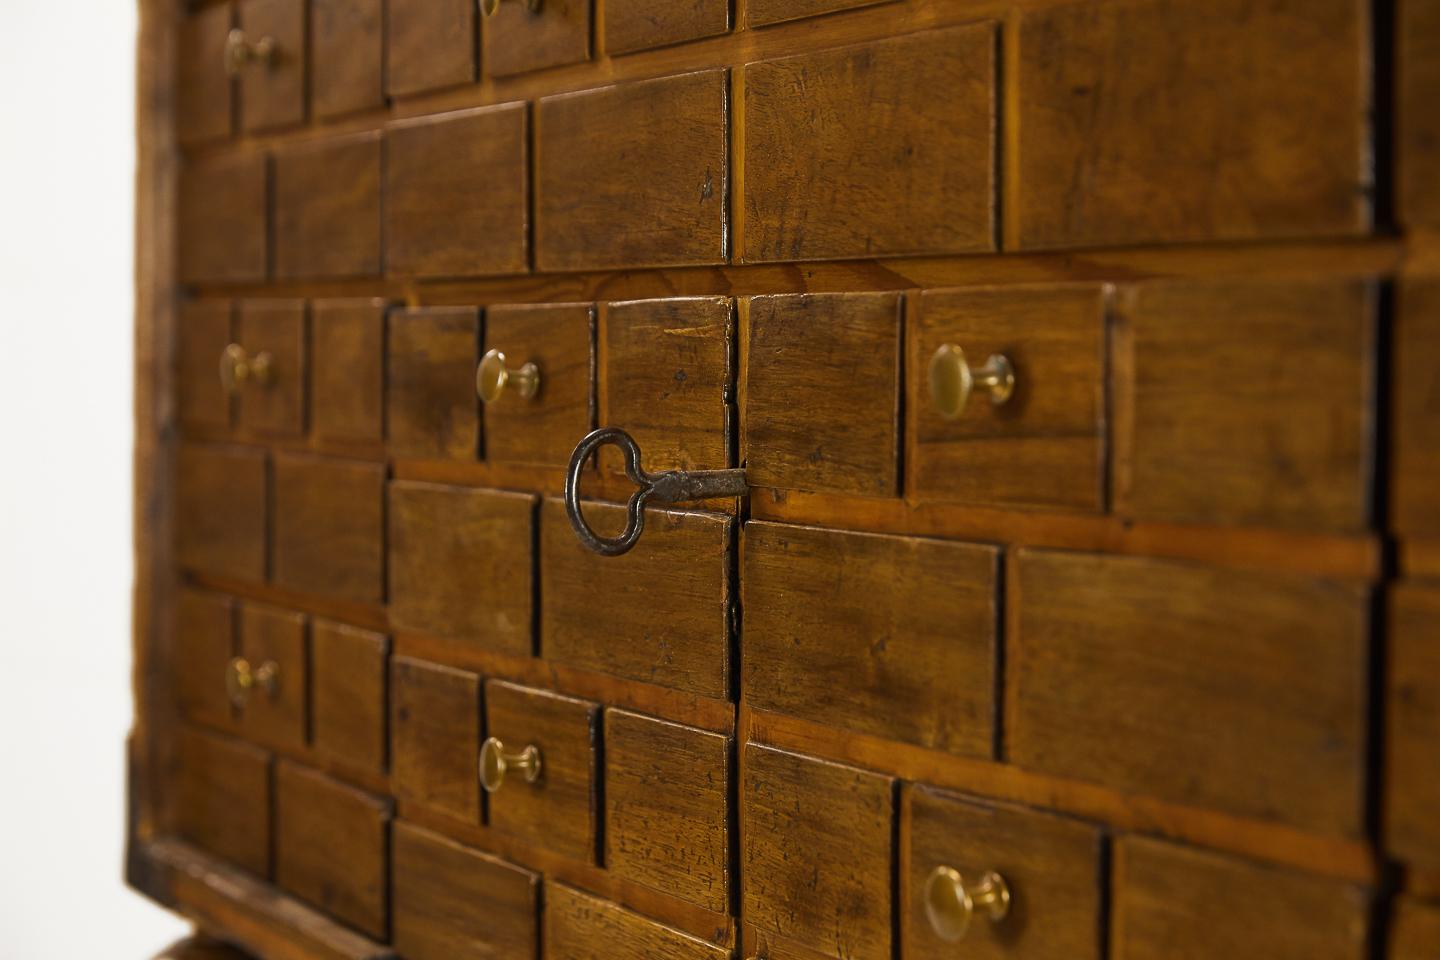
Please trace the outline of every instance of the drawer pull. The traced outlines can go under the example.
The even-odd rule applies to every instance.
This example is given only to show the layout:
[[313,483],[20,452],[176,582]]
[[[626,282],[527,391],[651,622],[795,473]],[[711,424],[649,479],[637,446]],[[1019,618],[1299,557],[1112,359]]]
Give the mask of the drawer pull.
[[273,700],[279,693],[279,665],[271,660],[264,661],[258,668],[253,667],[248,660],[242,657],[235,657],[228,662],[226,673],[226,686],[228,699],[236,708],[243,708],[247,705],[251,691],[258,686]]
[[1007,883],[1002,876],[994,872],[985,872],[975,886],[968,888],[959,872],[950,867],[941,865],[932,870],[925,884],[924,899],[926,914],[933,930],[942,940],[953,943],[962,940],[968,931],[975,911],[978,907],[987,914],[992,922],[1000,922],[1009,913],[1010,895]]
[[232,77],[237,76],[246,65],[257,64],[269,67],[277,60],[277,44],[273,37],[266,36],[255,42],[248,41],[242,29],[231,29],[227,36],[224,55],[227,74]]
[[497,349],[491,349],[483,357],[476,374],[476,388],[481,400],[487,404],[493,403],[500,399],[509,385],[513,384],[514,390],[521,398],[528,399],[535,397],[540,387],[540,370],[534,362],[528,362],[516,370],[508,368],[505,354]]
[[[502,0],[479,0],[481,10],[484,17],[489,18],[495,16],[498,12]],[[541,8],[542,0],[524,0],[525,7],[531,14],[535,14],[539,12]]]
[[[675,470],[651,475],[640,466],[641,452],[635,440],[619,427],[604,427],[591,432],[576,447],[569,462],[564,487],[567,513],[577,537],[585,547],[603,556],[618,556],[630,550],[641,536],[644,526],[644,508],[648,503],[673,504],[709,499],[746,496],[749,489],[744,469],[693,471]],[[598,535],[584,519],[579,500],[580,475],[588,458],[601,447],[608,444],[619,447],[624,454],[627,477],[639,487],[627,502],[627,525],[621,536],[609,538]]]
[[964,351],[954,344],[944,344],[933,354],[929,367],[929,387],[931,396],[937,410],[945,420],[957,419],[965,410],[972,390],[979,388],[989,393],[992,404],[998,406],[1007,402],[1013,394],[1015,383],[1013,366],[1008,358],[1001,354],[991,355],[983,366],[972,368],[967,361]]
[[269,352],[262,351],[251,358],[241,345],[232,343],[225,348],[220,358],[219,373],[222,388],[227,395],[234,395],[246,383],[252,381],[262,385],[267,385],[273,382],[274,376],[272,357]]
[[518,753],[506,753],[503,743],[495,737],[490,737],[483,743],[480,753],[480,783],[487,793],[497,792],[501,787],[508,771],[513,770],[522,773],[527,783],[534,783],[539,777],[541,769],[541,757],[539,749],[533,745],[528,745]]

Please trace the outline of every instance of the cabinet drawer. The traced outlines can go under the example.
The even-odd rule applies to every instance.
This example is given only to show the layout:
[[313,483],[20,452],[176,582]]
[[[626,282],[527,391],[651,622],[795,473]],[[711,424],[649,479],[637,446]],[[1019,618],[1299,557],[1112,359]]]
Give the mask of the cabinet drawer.
[[660,924],[615,904],[560,884],[550,883],[546,889],[544,955],[547,960],[607,960],[618,957],[643,957],[647,960],[722,960],[732,956],[731,951]]
[[273,462],[274,512],[273,580],[280,585],[304,592],[362,603],[379,603],[383,598],[385,468],[383,464],[277,454]]
[[306,349],[306,306],[301,300],[241,302],[236,343],[242,348],[246,362],[252,365],[264,364],[264,374],[256,372],[242,380],[237,378],[236,394],[238,398],[240,423],[249,430],[279,435],[295,436],[303,433],[305,425]]
[[384,773],[386,766],[386,703],[389,643],[386,637],[370,631],[317,619],[312,625],[311,652],[313,672],[312,691],[312,736],[315,749],[322,755],[351,767],[379,775]]
[[387,0],[387,92],[392,96],[405,96],[443,87],[473,82],[476,78],[476,28],[477,4],[472,0]]
[[[1104,508],[1106,289],[1098,284],[1053,287],[930,291],[917,297],[909,340],[907,400],[910,474],[907,489],[920,498],[1023,507],[1035,506],[1094,512]],[[975,389],[957,414],[953,386],[938,399],[934,392],[967,366],[973,373],[995,355],[1003,356],[1012,365],[1014,392],[1000,406],[982,389]],[[953,348],[964,352],[957,363]]]
[[484,648],[517,655],[530,655],[533,647],[532,547],[536,497],[525,494],[395,481],[389,490],[390,614],[393,624],[447,637],[462,638]]
[[479,338],[478,313],[473,307],[402,309],[390,313],[387,335],[387,376],[386,399],[387,436],[390,454],[400,457],[469,460],[476,458],[479,440],[479,402],[475,388]]
[[1400,5],[1396,35],[1398,51],[1399,79],[1396,99],[1399,110],[1397,127],[1398,175],[1398,210],[1405,224],[1440,224],[1440,188],[1432,175],[1440,158],[1440,119],[1433,108],[1436,96],[1440,94],[1440,10],[1431,2],[1407,2]]
[[740,391],[744,400],[741,443],[751,486],[826,491],[887,498],[898,494],[898,444],[900,297],[892,294],[767,295],[742,301],[742,360],[746,377]]
[[[1361,233],[1369,227],[1368,5],[1356,0],[1281,0],[1259,10],[1248,0],[1228,0],[1200,5],[1182,0],[1121,0],[1102,4],[1060,4],[1026,9],[1019,18],[1017,170],[1021,187],[1014,216],[1019,245],[1028,248]],[[1181,35],[1195,54],[1176,62],[1171,41]]]
[[189,160],[184,166],[179,177],[178,222],[178,270],[182,282],[259,282],[268,277],[268,222],[269,160],[264,153],[246,152]]
[[888,960],[892,955],[892,850],[894,780],[885,776],[751,743],[746,745],[741,769],[742,915],[761,932],[841,960]]
[[494,15],[484,18],[482,30],[483,42],[482,65],[489,76],[504,76],[588,60],[590,55],[591,0],[544,0],[533,13],[524,2],[499,2]]
[[959,253],[995,250],[996,30],[991,23],[979,23],[751,64],[744,67],[745,262],[757,262]]
[[393,827],[393,939],[396,950],[409,960],[453,960],[460,957],[508,958],[534,957],[538,949],[539,875],[402,822]]
[[[306,617],[300,613],[252,603],[242,604],[240,618],[240,647],[243,658],[256,673],[256,685],[248,692],[241,710],[241,728],[247,737],[267,747],[292,752],[303,750],[307,742],[308,655]],[[269,682],[260,682],[262,671],[270,676]]]
[[1440,942],[1440,906],[1407,899],[1400,900],[1395,911],[1394,927],[1390,939],[1391,945],[1387,960],[1434,960],[1437,946]]
[[727,736],[611,708],[605,713],[605,865],[612,874],[658,889],[718,913],[726,913],[729,902],[727,797],[732,741]]
[[183,446],[177,457],[176,553],[183,568],[256,582],[265,580],[267,564],[267,458],[262,450],[235,447]]
[[281,761],[276,764],[275,781],[276,878],[278,885],[368,935],[383,940],[388,934],[388,855],[391,802],[353,788],[297,764]]
[[747,7],[747,19],[750,26],[761,26],[871,5],[883,0],[749,0]]
[[305,120],[306,59],[307,49],[305,0],[238,0],[238,24],[247,42],[254,44],[266,42],[273,44],[273,53],[268,63],[252,60],[239,68],[241,127],[246,133],[299,124]]
[[233,8],[232,3],[221,3],[187,13],[181,21],[176,49],[177,63],[175,87],[175,120],[177,136],[181,143],[188,144],[227,137],[232,133],[232,108],[234,87],[226,67],[226,42],[232,26]]
[[1402,281],[1398,296],[1398,319],[1395,327],[1392,458],[1392,527],[1402,535],[1440,538],[1440,499],[1434,492],[1440,489],[1440,278],[1409,278]]
[[527,105],[514,103],[406,120],[391,125],[386,132],[386,252],[388,271],[404,275],[445,276],[520,274],[528,271],[528,186]]
[[509,770],[488,795],[488,821],[491,827],[580,861],[596,860],[598,787],[597,761],[599,710],[596,704],[492,679],[485,684],[486,735],[497,753],[513,755],[532,747],[539,753],[539,776],[532,782],[518,769]]
[[392,659],[391,680],[392,789],[400,801],[413,801],[468,822],[480,822],[479,789],[476,764],[480,748],[480,678],[472,673],[397,656]]
[[730,27],[729,4],[724,0],[697,0],[684,4],[676,4],[667,0],[610,0],[605,7],[605,46],[607,54],[612,56],[684,42],[725,33]]
[[[554,305],[492,306],[486,310],[484,347],[486,352],[499,350],[504,358],[503,368],[516,373],[529,363],[535,366],[539,379],[538,389],[531,397],[524,396],[519,382],[501,383],[498,394],[483,405],[484,458],[489,461],[565,467],[576,444],[591,430],[594,420],[592,404],[594,309],[591,304]],[[480,380],[487,380],[490,371],[482,366]],[[487,384],[480,384],[483,400]]]
[[188,301],[180,308],[176,338],[178,407],[181,420],[185,425],[224,429],[231,423],[231,401],[218,376],[218,366],[227,347],[232,341],[233,308],[230,301]]
[[[562,500],[546,499],[541,511],[541,651],[548,660],[717,698],[727,695],[730,532],[734,521],[721,515],[647,509],[645,533],[632,551],[618,557],[602,557],[588,550],[575,538]],[[624,525],[625,508],[614,504],[584,503],[585,517],[596,529],[612,533]]]
[[750,521],[744,528],[742,688],[751,707],[797,715],[813,721],[965,755],[990,758],[993,747],[996,669],[998,548],[915,538],[844,532]]
[[311,399],[313,427],[317,439],[377,443],[383,438],[383,418],[382,413],[385,322],[385,302],[381,300],[316,300],[311,307]]
[[1006,724],[1009,760],[1023,767],[1095,782],[1175,801],[1352,837],[1361,836],[1365,757],[1368,590],[1359,584],[1315,580],[1297,575],[1221,569],[1170,561],[1021,550],[1006,601],[1013,616],[1007,653]]
[[932,876],[943,869],[955,871],[972,893],[987,872],[1001,876],[1011,896],[1008,912],[1002,920],[993,923],[978,905],[964,939],[963,956],[977,960],[999,960],[1016,957],[1062,957],[1071,960],[1100,960],[1101,869],[1101,835],[1096,827],[1046,813],[964,799],[921,787],[908,791],[909,853],[907,872],[902,880],[905,902],[902,924],[905,956],[914,959],[962,954],[951,928],[935,928],[926,906]]
[[261,877],[269,876],[271,841],[271,761],[267,753],[248,744],[182,727],[176,735],[175,767],[177,778],[174,806],[177,832],[188,841]]
[[384,48],[383,25],[383,0],[310,0],[311,58],[311,111],[317,118],[325,119],[384,106],[383,69]]
[[1388,849],[1402,858],[1440,871],[1440,750],[1440,643],[1440,588],[1410,583],[1395,586],[1390,597],[1389,677],[1387,683],[1387,783],[1386,842]]
[[304,144],[277,152],[274,158],[275,251],[274,269],[277,279],[370,277],[382,273],[381,244],[381,133],[376,131],[343,138]]
[[712,70],[543,98],[537,105],[536,267],[544,271],[719,263],[726,257],[728,71]]
[[1373,452],[1372,400],[1376,357],[1374,292],[1368,282],[1327,280],[1306,281],[1210,281],[1163,283],[1133,288],[1121,296],[1115,335],[1116,509],[1125,516],[1148,520],[1259,525],[1358,533],[1368,528]]
[[1112,957],[1116,960],[1164,960],[1239,956],[1264,957],[1268,960],[1357,960],[1369,956],[1367,933],[1370,921],[1370,903],[1366,890],[1334,880],[1308,876],[1147,838],[1124,837],[1115,842],[1113,873]]
[[234,729],[234,717],[226,692],[226,672],[235,653],[234,608],[232,601],[226,596],[186,588],[179,591],[175,607],[176,679],[180,711],[188,720],[220,729]]

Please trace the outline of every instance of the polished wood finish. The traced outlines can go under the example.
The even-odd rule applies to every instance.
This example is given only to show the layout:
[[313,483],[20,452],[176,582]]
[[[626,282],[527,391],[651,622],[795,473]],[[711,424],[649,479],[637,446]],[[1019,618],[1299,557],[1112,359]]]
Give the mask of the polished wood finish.
[[179,178],[177,221],[180,240],[178,251],[178,275],[185,282],[257,282],[269,277],[268,200],[270,169],[268,157],[259,151],[192,159],[186,163]]
[[249,42],[254,43],[268,37],[273,41],[275,53],[269,64],[250,64],[241,68],[239,75],[239,112],[241,129],[248,133],[297,124],[305,119],[308,49],[307,34],[308,0],[237,0],[237,22]]
[[480,745],[480,679],[472,673],[399,656],[392,658],[390,681],[391,708],[392,790],[399,801],[424,804],[450,816],[477,823],[481,815],[477,764]]
[[1405,279],[1398,289],[1398,311],[1394,336],[1396,365],[1393,378],[1394,430],[1392,449],[1392,528],[1403,535],[1440,539],[1440,503],[1434,492],[1440,488],[1440,276],[1418,276]]
[[386,352],[386,427],[388,446],[391,455],[428,458],[473,459],[477,454],[479,427],[479,402],[475,392],[474,375],[478,357],[479,332],[477,312],[472,308],[424,308],[391,311],[388,324]]
[[875,3],[882,0],[748,0],[746,8],[749,26],[760,26],[850,9]]
[[382,107],[386,103],[383,79],[384,54],[383,0],[310,0],[310,104],[313,115],[320,120]]
[[485,313],[483,349],[503,351],[510,371],[534,362],[541,378],[538,392],[528,399],[520,395],[514,385],[506,385],[499,399],[483,406],[484,457],[489,461],[534,464],[565,467],[576,444],[593,427],[594,307],[590,304],[490,306]]
[[1397,134],[1398,170],[1398,207],[1402,221],[1408,224],[1440,225],[1440,191],[1433,174],[1440,161],[1440,123],[1433,109],[1434,99],[1440,92],[1440,7],[1432,0],[1401,0],[1397,3],[1396,42],[1398,57],[1396,98],[1398,109]]
[[311,663],[313,671],[311,713],[313,746],[318,753],[340,764],[378,775],[385,772],[387,764],[387,687],[389,642],[382,634],[330,621],[315,619],[311,627]]
[[249,448],[214,446],[184,446],[178,453],[176,471],[177,562],[183,567],[253,581],[265,580],[267,565],[267,464],[265,452]]
[[372,463],[279,455],[273,461],[273,578],[276,583],[297,590],[359,602],[379,602],[383,597],[385,468]]
[[1395,924],[1388,960],[1431,960],[1435,955],[1436,945],[1440,943],[1440,905],[1407,900],[1401,903],[1396,911]]
[[1407,861],[1440,871],[1440,823],[1434,813],[1440,806],[1440,765],[1435,746],[1440,736],[1440,646],[1435,642],[1440,633],[1440,585],[1419,582],[1400,584],[1391,591],[1389,603],[1390,634],[1388,651],[1389,671],[1386,686],[1388,749],[1386,759],[1388,805],[1385,814],[1387,848]]
[[268,876],[270,869],[270,838],[271,818],[270,795],[271,763],[265,752],[242,742],[191,729],[178,731],[175,754],[178,772],[175,797],[176,831],[180,836],[260,877]]
[[248,381],[239,388],[239,423],[248,430],[263,433],[294,436],[304,432],[306,419],[307,305],[301,300],[247,300],[240,303],[237,327],[237,341],[251,359],[267,353],[270,357],[268,382]]
[[641,956],[655,960],[720,960],[730,956],[729,951],[649,920],[629,910],[563,885],[550,885],[547,889],[545,917],[545,957],[549,960],[599,960],[619,956]]
[[384,355],[386,304],[382,299],[328,299],[311,302],[311,355],[310,404],[312,425],[315,436],[326,440],[379,442],[383,439]]
[[726,0],[693,0],[678,5],[667,0],[611,0],[605,9],[604,40],[606,51],[613,56],[726,33],[730,25],[730,9]]
[[391,97],[401,97],[473,81],[476,74],[476,19],[479,14],[476,4],[470,0],[386,0],[386,28],[387,58],[386,91]]
[[381,234],[381,137],[377,131],[356,136],[307,144],[276,153],[274,160],[274,270],[278,279],[378,276],[382,271]]
[[528,10],[526,4],[512,1],[500,3],[494,15],[483,19],[481,67],[490,77],[499,77],[568,64],[588,59],[590,48],[592,3],[587,0],[544,0],[535,11]]
[[230,660],[236,654],[234,605],[230,599],[222,595],[187,588],[177,595],[175,632],[177,640],[176,663],[177,694],[181,713],[188,719],[200,724],[221,729],[233,729],[236,721],[226,694],[225,679]]

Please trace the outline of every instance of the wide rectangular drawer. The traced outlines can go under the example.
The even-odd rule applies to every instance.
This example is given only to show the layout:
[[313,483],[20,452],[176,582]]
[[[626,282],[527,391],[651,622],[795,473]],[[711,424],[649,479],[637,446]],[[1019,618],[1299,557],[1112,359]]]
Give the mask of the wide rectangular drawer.
[[174,804],[177,831],[182,838],[260,877],[269,876],[271,863],[271,757],[264,751],[242,742],[183,727],[176,732],[175,761],[176,778]]
[[391,662],[390,685],[391,708],[392,792],[401,802],[415,802],[461,821],[480,823],[480,794],[477,763],[481,744],[480,678],[473,673],[396,655]]
[[731,951],[655,922],[613,903],[558,883],[549,883],[546,888],[545,931],[545,960],[609,960],[620,957],[644,958],[648,960],[722,960],[732,956]]

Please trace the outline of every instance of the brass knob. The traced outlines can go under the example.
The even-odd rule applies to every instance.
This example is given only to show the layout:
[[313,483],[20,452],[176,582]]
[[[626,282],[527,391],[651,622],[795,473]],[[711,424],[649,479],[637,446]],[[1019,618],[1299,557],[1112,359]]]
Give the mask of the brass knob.
[[247,39],[243,30],[237,28],[231,30],[227,36],[224,55],[227,74],[232,77],[237,76],[244,67],[251,64],[257,64],[269,67],[276,61],[278,49],[274,37],[266,36],[257,41],[252,42]]
[[262,385],[267,385],[273,382],[274,376],[272,357],[269,352],[262,351],[251,358],[241,345],[232,343],[222,351],[219,366],[219,374],[222,388],[227,395],[234,395],[247,382],[253,381]]
[[1015,383],[1013,367],[1007,356],[997,354],[990,356],[982,367],[974,368],[970,366],[962,349],[954,344],[944,344],[933,354],[929,367],[929,386],[931,397],[940,415],[947,420],[957,419],[963,412],[973,389],[979,388],[988,392],[993,405],[998,406],[1007,402],[1013,394]]
[[490,737],[483,743],[480,753],[480,782],[486,792],[495,794],[501,787],[508,771],[513,770],[522,773],[527,783],[534,783],[539,778],[541,767],[541,757],[539,749],[533,745],[528,745],[518,753],[506,753],[503,742],[494,737]]
[[935,868],[928,877],[923,894],[927,917],[935,933],[946,942],[958,942],[966,936],[976,908],[985,911],[992,922],[1000,922],[1009,912],[1010,894],[1007,883],[1002,876],[994,872],[984,873],[977,884],[968,889],[959,871],[944,865]]
[[226,686],[228,699],[237,708],[244,708],[248,702],[251,691],[257,687],[261,689],[273,700],[279,693],[279,666],[272,660],[267,660],[258,667],[253,667],[247,659],[242,657],[235,657],[228,662],[226,672]]
[[476,374],[476,389],[482,401],[488,404],[493,403],[500,399],[507,386],[513,383],[515,392],[522,398],[529,399],[536,395],[540,386],[540,373],[536,363],[528,362],[516,370],[508,368],[506,355],[498,349],[491,349],[483,357]]
[[[484,17],[489,18],[495,16],[499,9],[501,0],[480,0],[480,6]],[[526,8],[531,14],[535,14],[539,12],[541,8],[542,0],[524,0]]]

